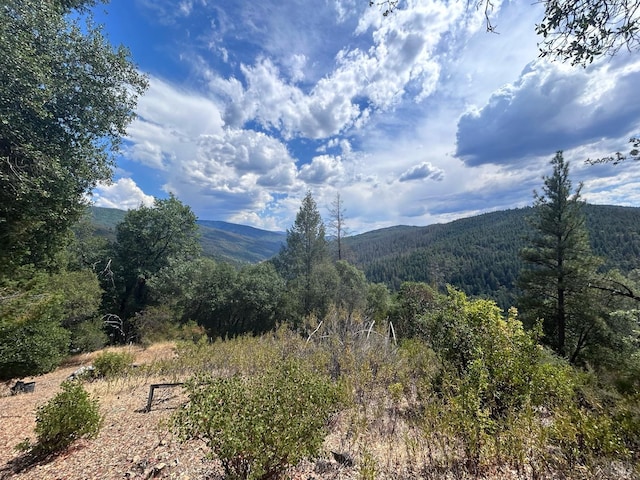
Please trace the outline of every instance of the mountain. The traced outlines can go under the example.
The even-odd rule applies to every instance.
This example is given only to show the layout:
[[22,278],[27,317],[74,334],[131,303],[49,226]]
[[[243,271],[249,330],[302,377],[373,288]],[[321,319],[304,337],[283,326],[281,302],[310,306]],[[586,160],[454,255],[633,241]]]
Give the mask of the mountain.
[[286,234],[282,232],[273,232],[259,229],[252,227],[220,221],[198,220],[201,233],[201,242],[204,255],[234,263],[257,263],[270,258],[279,252],[281,247],[286,242]]
[[[403,281],[421,281],[441,286],[451,284],[474,296],[482,296],[494,299],[503,307],[512,305],[516,290],[516,282],[522,265],[519,254],[532,232],[526,218],[534,214],[532,207],[483,214],[443,224],[436,224],[423,227],[409,226],[396,226],[372,231],[342,239],[345,258],[364,271],[369,281],[387,284],[392,289],[398,288]],[[594,252],[605,259],[605,269],[616,268],[625,273],[640,267],[640,208],[586,204],[585,208],[586,222]],[[286,240],[285,232],[273,232],[246,226],[219,221],[199,220],[204,255],[236,264],[255,263],[268,259],[277,254]],[[115,239],[115,226],[124,218],[125,210],[91,207],[92,221],[99,234]]]
[[[446,284],[452,284],[468,294],[493,298],[503,307],[513,304],[518,274],[523,265],[518,255],[532,233],[526,218],[534,214],[534,208],[526,208],[488,213],[447,223],[420,227],[401,226],[377,230],[346,238],[343,243],[347,259],[363,270],[370,281],[384,283],[395,289],[404,281],[417,281],[430,283],[442,287]],[[585,209],[586,222],[594,252],[605,259],[605,268],[619,268],[623,273],[640,267],[640,208],[594,205],[586,204]]]
[[[257,263],[272,257],[279,252],[286,239],[286,234],[282,232],[273,232],[247,226],[220,221],[198,220],[197,222],[200,227],[201,243],[205,255],[214,258],[236,264],[251,263]],[[112,208],[90,207],[91,220],[97,234],[115,240],[116,225],[123,221],[127,211]]]
[[90,216],[90,220],[95,229],[96,234],[107,237],[110,240],[115,240],[116,233],[115,233],[117,224],[121,223],[126,215],[126,211],[113,208],[95,207],[93,206],[89,208]]

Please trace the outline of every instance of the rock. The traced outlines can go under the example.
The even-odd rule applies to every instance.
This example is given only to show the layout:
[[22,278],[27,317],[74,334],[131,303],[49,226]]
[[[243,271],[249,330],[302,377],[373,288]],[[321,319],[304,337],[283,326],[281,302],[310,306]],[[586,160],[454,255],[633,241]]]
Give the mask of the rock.
[[11,391],[12,395],[16,395],[22,393],[33,393],[35,389],[35,381],[31,382],[27,382],[17,381],[13,387],[11,387]]
[[336,461],[337,462],[342,465],[346,467],[351,467],[354,465],[354,461],[350,454],[346,453],[335,452],[331,451],[332,455]]
[[165,463],[159,463],[148,469],[144,471],[144,478],[148,479],[157,477],[167,466]]
[[87,366],[83,366],[76,370],[70,375],[67,378],[67,380],[73,381],[73,380],[93,377],[95,372],[95,368],[91,365]]

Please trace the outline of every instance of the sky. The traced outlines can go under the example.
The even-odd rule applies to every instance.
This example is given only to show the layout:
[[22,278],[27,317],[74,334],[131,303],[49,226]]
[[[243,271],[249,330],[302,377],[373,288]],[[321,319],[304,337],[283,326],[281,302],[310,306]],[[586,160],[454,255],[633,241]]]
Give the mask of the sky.
[[111,44],[128,46],[133,63],[149,78],[149,88],[139,103],[117,161],[112,184],[98,185],[92,197],[96,206],[130,209],[173,193],[202,219],[227,221],[279,232],[291,228],[306,192],[311,192],[326,223],[339,193],[348,233],[355,234],[396,225],[430,225],[488,212],[532,205],[534,190],[541,191],[543,176],[551,174],[550,160],[561,149],[569,162],[573,185],[583,182],[582,198],[591,203],[640,206],[640,161],[616,165],[587,165],[584,160],[629,150],[628,138],[640,134],[640,52],[620,51],[616,56],[599,59],[587,68],[539,58],[534,27],[544,15],[540,2],[495,0],[491,20],[498,33],[487,33],[484,14],[466,0],[401,0],[398,9],[386,17],[366,0],[112,0],[93,9]]

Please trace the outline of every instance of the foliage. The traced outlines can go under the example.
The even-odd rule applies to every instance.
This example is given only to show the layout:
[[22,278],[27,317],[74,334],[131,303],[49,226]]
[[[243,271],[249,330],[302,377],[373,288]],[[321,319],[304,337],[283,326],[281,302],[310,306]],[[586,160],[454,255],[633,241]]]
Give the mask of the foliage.
[[343,260],[340,260],[335,263],[335,267],[338,278],[338,284],[334,303],[338,307],[346,310],[348,315],[352,315],[356,311],[360,312],[364,310],[366,306],[368,290],[368,283],[363,272],[356,267]]
[[34,0],[8,0],[0,10],[0,176],[0,272],[4,274],[19,265],[51,266],[59,249],[67,240],[68,229],[82,216],[86,203],[85,196],[97,182],[109,180],[111,173],[111,162],[127,126],[132,119],[137,97],[146,89],[146,81],[131,62],[127,50],[110,46],[100,28],[94,25],[85,8],[91,1],[64,2],[65,7],[60,9],[60,2],[42,2]]
[[195,321],[191,320],[184,322],[180,322],[176,320],[173,312],[165,305],[147,307],[144,311],[137,313],[133,320],[134,327],[137,334],[138,342],[145,347],[155,343],[174,340],[197,341],[206,334],[203,327],[197,325]]
[[36,425],[35,430],[37,441],[32,450],[37,454],[48,454],[61,451],[65,449],[78,439],[85,438],[93,438],[97,436],[102,425],[102,418],[99,411],[99,404],[97,399],[92,399],[80,383],[67,381],[61,384],[62,391],[36,410]]
[[607,412],[601,410],[587,409],[571,403],[564,409],[558,410],[552,424],[549,429],[549,442],[559,448],[562,460],[566,465],[566,469],[573,469],[577,465],[588,465],[592,463],[598,458],[625,458],[629,453],[623,440],[617,431],[616,421],[609,416]]
[[572,194],[572,186],[569,176],[569,164],[563,160],[562,152],[558,152],[551,162],[553,173],[544,179],[543,194],[535,193],[536,212],[531,221],[535,231],[528,248],[523,249],[522,256],[528,267],[520,273],[520,285],[524,292],[519,303],[529,319],[530,324],[542,318],[546,342],[561,356],[567,356],[574,363],[592,335],[592,331],[601,313],[593,301],[594,295],[589,286],[601,261],[593,255],[589,244],[580,195],[581,186]]
[[551,395],[550,385],[539,386],[537,374],[543,359],[542,352],[532,335],[524,330],[515,310],[511,309],[505,317],[495,303],[487,300],[468,300],[463,293],[450,289],[448,297],[438,308],[423,315],[422,320],[425,338],[441,359],[445,368],[450,369],[463,380],[462,390],[478,394],[481,410],[487,414],[489,419],[495,420],[504,416],[507,412],[516,411],[528,402],[541,401],[543,395]]
[[[419,334],[437,354],[439,369],[429,374],[430,385],[424,385],[417,391],[423,403],[432,403],[446,413],[442,418],[432,418],[428,421],[439,430],[450,432],[463,449],[470,468],[476,471],[496,450],[506,456],[509,451],[516,456],[527,449],[527,435],[518,436],[513,434],[534,427],[534,412],[542,405],[550,409],[571,400],[573,392],[570,370],[566,365],[549,363],[543,351],[537,344],[533,335],[525,331],[514,309],[505,316],[495,303],[487,300],[470,300],[461,292],[449,288],[447,298],[436,297],[417,319],[420,325]],[[414,352],[409,358],[417,357]],[[406,352],[416,351],[414,347]],[[424,414],[431,415],[427,409]]]
[[541,23],[536,26],[536,33],[544,38],[539,46],[542,57],[549,56],[559,58],[564,61],[570,60],[572,64],[586,66],[596,58],[605,54],[614,54],[623,47],[632,50],[640,48],[640,19],[637,14],[639,6],[638,0],[583,0],[579,1],[545,0],[545,16]]
[[[150,288],[152,300],[159,307],[164,305],[172,312],[178,323],[193,321],[206,329],[211,336],[240,335],[247,332],[260,333],[273,329],[279,317],[282,297],[285,291],[284,282],[270,263],[246,266],[239,270],[228,264],[205,258],[196,258],[188,260],[173,259],[169,261],[168,265],[151,278],[148,284]],[[148,307],[143,317],[151,311]]]
[[377,322],[387,319],[391,303],[391,298],[389,290],[386,285],[379,283],[370,283],[367,288],[367,296],[365,313],[373,320]]
[[[637,0],[544,0],[545,12],[543,19],[535,27],[536,33],[544,38],[538,45],[541,57],[558,58],[563,61],[570,61],[574,65],[588,66],[596,58],[607,54],[614,55],[621,49],[636,50],[640,48],[640,19],[637,14],[640,6]],[[487,31],[492,32],[497,31],[490,18],[495,4],[490,0],[478,0],[473,2],[473,6],[484,11]],[[369,6],[377,5],[381,9],[383,16],[387,16],[395,10],[399,2],[398,0],[369,0]]]
[[239,375],[228,378],[213,378],[209,376],[197,376],[190,380],[186,387],[191,402],[174,416],[173,424],[182,439],[203,438],[211,450],[222,462],[227,478],[256,479],[275,478],[290,466],[305,458],[317,456],[324,439],[328,417],[339,408],[339,390],[326,379],[305,369],[301,363],[289,361],[273,365],[261,376],[244,377]]
[[98,311],[101,301],[102,292],[97,276],[92,270],[86,269],[74,271],[61,271],[49,277],[48,288],[59,293],[62,303],[63,326],[67,328],[94,319]]
[[155,199],[152,207],[141,206],[127,213],[122,223],[117,226],[117,241],[115,245],[115,252],[117,261],[116,274],[119,281],[119,290],[116,297],[119,304],[113,306],[122,318],[126,320],[148,303],[147,279],[168,265],[171,258],[187,259],[199,253],[196,218],[190,208],[182,203],[172,194],[168,199]]
[[124,374],[129,371],[134,359],[133,354],[126,352],[119,352],[105,351],[96,356],[93,361],[93,365],[95,369],[95,376],[111,379]]
[[100,319],[85,321],[69,328],[71,335],[71,344],[70,348],[72,353],[85,352],[92,352],[100,349],[109,343],[109,337],[105,332],[103,322]]
[[441,297],[432,287],[423,283],[415,282],[404,282],[401,286],[397,294],[392,310],[390,314],[390,318],[394,325],[399,336],[406,338],[414,337],[421,333],[421,324],[417,321],[424,313],[434,310]]
[[28,281],[6,282],[0,289],[0,367],[0,377],[4,379],[34,375],[48,372],[55,368],[68,353],[69,343],[69,332],[61,326],[64,313],[63,302],[59,292],[51,291],[49,283],[50,276],[45,275],[37,275]]
[[56,367],[69,352],[69,346],[73,350],[89,348],[88,343],[97,349],[104,344],[105,338],[95,320],[101,297],[101,291],[95,274],[89,270],[71,271],[61,271],[51,274],[35,271],[31,268],[22,268],[14,272],[15,280],[1,282],[0,291],[0,363],[4,365],[3,374],[10,378],[45,373]]
[[172,310],[176,319],[180,322],[191,320],[204,327],[213,335],[224,334],[227,318],[224,314],[224,305],[229,303],[232,289],[236,282],[238,273],[231,265],[200,257],[186,260],[169,259],[168,265],[150,279],[149,284],[152,294],[153,303],[166,306]]
[[327,277],[316,271],[328,260],[328,246],[325,236],[325,227],[311,192],[307,193],[297,214],[293,227],[287,230],[287,237],[286,244],[274,261],[277,270],[285,279],[290,290],[295,291],[300,300],[299,313],[304,317],[323,305],[314,286]]
[[624,154],[620,152],[616,152],[615,154],[595,159],[588,159],[584,162],[591,165],[607,163],[614,165],[617,165],[627,160],[636,160],[640,159],[640,137],[632,137],[628,140],[631,145],[631,149],[628,154]]

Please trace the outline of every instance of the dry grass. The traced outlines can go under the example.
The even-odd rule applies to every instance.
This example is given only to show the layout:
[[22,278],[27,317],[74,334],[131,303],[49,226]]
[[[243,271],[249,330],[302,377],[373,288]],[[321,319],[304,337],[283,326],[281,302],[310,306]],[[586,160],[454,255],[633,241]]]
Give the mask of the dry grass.
[[[22,380],[36,382],[35,392],[10,396],[11,383],[1,384],[0,397],[0,479],[32,480],[51,479],[140,479],[144,478],[189,479],[222,479],[223,475],[220,465],[207,457],[208,450],[202,442],[194,441],[182,444],[173,437],[163,423],[185,399],[180,389],[157,390],[151,411],[144,413],[150,384],[176,381],[175,374],[165,376],[135,372],[131,375],[110,381],[98,380],[86,384],[86,389],[100,401],[104,424],[99,436],[93,440],[81,440],[64,453],[34,462],[16,450],[15,446],[26,437],[34,441],[35,413],[37,406],[44,404],[60,391],[60,384],[79,367],[89,365],[99,352],[72,357],[54,372]],[[326,478],[340,479],[355,478],[355,469],[345,469],[329,459],[329,449],[325,461],[301,465],[299,469],[290,473],[291,478],[301,479]],[[145,349],[134,347],[109,348],[108,351],[128,351],[134,354],[136,365],[148,365],[174,358],[174,344],[164,342]]]
[[[53,373],[22,380],[36,382],[36,392],[11,396],[8,384],[1,385],[0,393],[0,479],[141,479],[145,478],[188,479],[223,479],[224,475],[219,463],[207,457],[208,448],[200,440],[181,444],[170,434],[165,421],[186,399],[180,388],[157,390],[151,412],[144,413],[150,384],[181,381],[190,373],[186,368],[159,373],[160,369],[144,367],[166,364],[175,358],[174,344],[164,342],[145,349],[133,346],[107,349],[132,353],[138,368],[128,375],[111,380],[98,380],[86,383],[86,389],[99,400],[105,423],[97,439],[79,441],[62,454],[34,462],[13,448],[25,437],[34,440],[35,410],[58,393],[60,384],[79,367],[90,364],[100,352],[72,357]],[[437,436],[409,419],[411,415],[410,407],[404,402],[394,404],[382,389],[369,391],[366,410],[362,404],[342,412],[331,421],[331,432],[326,439],[323,458],[312,462],[305,462],[288,472],[288,478],[297,480],[332,479],[457,479],[513,480],[536,478],[532,471],[518,472],[505,466],[490,467],[472,475],[465,465],[455,463],[464,456],[455,454],[447,458]],[[600,472],[574,472],[571,478],[634,479],[633,472],[609,465]],[[332,451],[349,453],[356,462],[353,466],[341,466],[332,457]],[[561,478],[542,474],[538,478],[544,479]]]
[[[72,357],[62,367],[51,373],[24,380],[37,382],[35,392],[31,393],[9,396],[9,385],[4,385],[1,393],[0,406],[2,425],[0,432],[0,478],[31,479],[89,479],[156,478],[208,478],[218,470],[218,466],[205,458],[205,447],[195,442],[180,446],[160,423],[184,400],[179,391],[165,392],[155,401],[151,412],[144,413],[149,387],[153,383],[160,383],[168,380],[160,376],[133,375],[110,381],[98,380],[86,384],[87,390],[99,399],[104,420],[104,426],[96,440],[80,441],[67,452],[29,465],[28,458],[14,449],[17,443],[27,437],[34,441],[35,409],[49,400],[59,391],[60,384],[80,366],[89,365],[97,353]],[[109,350],[127,350],[134,354],[136,363],[142,365],[173,356],[172,344],[162,344],[146,349],[130,347]]]

